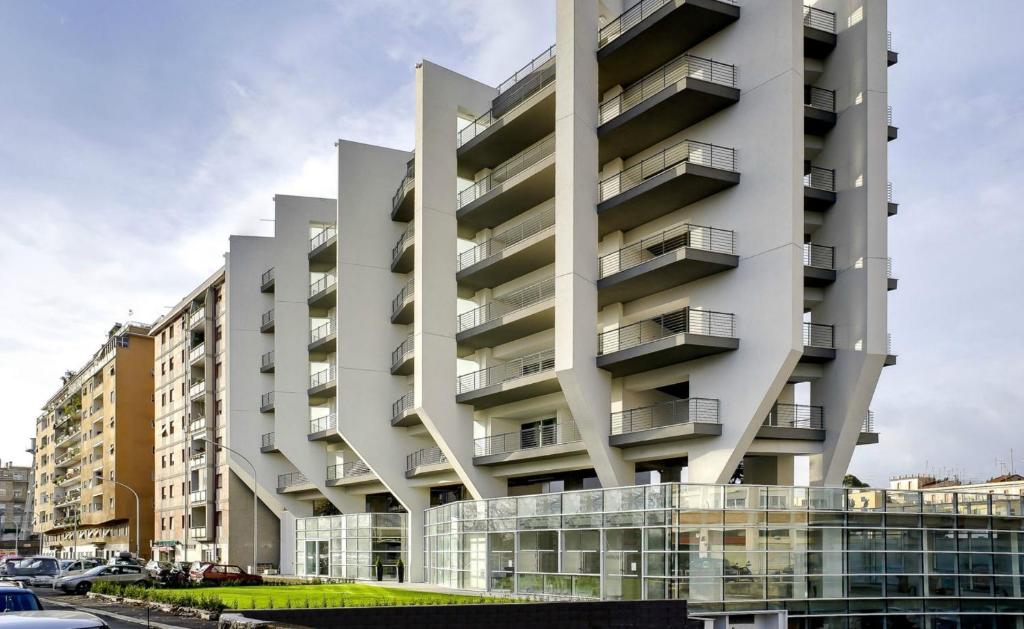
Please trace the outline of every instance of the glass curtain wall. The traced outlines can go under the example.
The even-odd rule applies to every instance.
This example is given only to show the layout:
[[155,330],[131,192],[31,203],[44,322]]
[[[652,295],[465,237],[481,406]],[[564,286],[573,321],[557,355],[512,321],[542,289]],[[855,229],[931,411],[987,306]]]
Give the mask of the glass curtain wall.
[[379,558],[384,568],[384,579],[397,580],[397,564],[400,557],[406,566],[409,558],[405,553],[406,543],[407,517],[406,513],[360,513],[296,519],[296,557],[295,565],[301,576],[366,580],[375,580],[375,565]]

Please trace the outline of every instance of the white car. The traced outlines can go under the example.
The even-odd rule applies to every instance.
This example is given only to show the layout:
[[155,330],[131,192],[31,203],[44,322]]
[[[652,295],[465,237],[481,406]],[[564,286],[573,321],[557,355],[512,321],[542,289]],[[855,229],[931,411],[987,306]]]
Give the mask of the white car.
[[14,628],[23,629],[108,629],[109,625],[97,616],[85,612],[69,611],[46,611],[31,611],[7,612],[0,615],[0,629]]
[[89,570],[102,564],[99,560],[86,558],[88,559],[66,559],[60,561],[60,574],[55,576],[49,575],[41,575],[33,578],[28,584],[35,587],[55,587],[58,580],[62,578],[80,575]]

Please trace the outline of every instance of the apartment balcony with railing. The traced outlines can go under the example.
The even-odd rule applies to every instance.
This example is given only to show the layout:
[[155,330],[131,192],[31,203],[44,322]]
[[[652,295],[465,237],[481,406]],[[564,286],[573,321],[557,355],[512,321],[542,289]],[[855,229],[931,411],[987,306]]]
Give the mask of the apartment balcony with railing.
[[415,279],[411,277],[403,287],[398,292],[392,301],[391,312],[390,318],[392,323],[399,324],[407,324],[412,323],[413,319],[414,302],[415,294]]
[[189,470],[197,470],[206,467],[207,459],[207,454],[205,451],[191,455],[188,462]]
[[898,63],[898,52],[894,50],[892,42],[892,35],[891,31],[887,31],[887,67],[890,67]]
[[487,303],[457,316],[456,337],[461,355],[467,355],[480,348],[497,346],[554,327],[554,317],[555,281],[552,277],[493,298]]
[[206,385],[205,380],[199,380],[192,383],[189,388],[189,392],[190,400],[195,400],[205,395],[206,391]]
[[513,432],[492,435],[475,439],[473,461],[475,465],[491,465],[548,458],[573,454],[585,450],[582,439],[574,422],[570,420],[562,423],[543,424]]
[[202,433],[205,433],[207,429],[207,421],[205,417],[197,417],[193,413],[193,418],[188,425],[188,433],[191,435],[195,435],[202,436]]
[[804,56],[819,59],[825,58],[835,49],[837,41],[836,17],[835,13],[805,4],[803,8],[803,30]]
[[275,405],[274,392],[273,391],[261,394],[260,405],[260,413],[266,413],[273,412],[275,409]]
[[260,332],[266,333],[274,331],[275,327],[274,309],[272,308],[261,315]]
[[81,498],[81,489],[71,489],[62,496],[54,499],[53,506],[56,507],[61,507],[79,503]]
[[410,160],[407,164],[406,170],[393,197],[391,215],[392,220],[406,222],[412,220],[413,216],[415,193],[415,176],[414,174],[415,164],[414,160]]
[[55,448],[59,448],[81,436],[81,420],[72,423],[56,434],[53,441]]
[[598,348],[597,365],[618,377],[637,373],[738,349],[739,340],[735,335],[735,318],[733,314],[692,308],[688,307],[634,323],[625,324],[598,334]]
[[803,178],[804,196],[804,208],[808,210],[823,211],[834,205],[836,198],[835,170],[814,166],[810,166],[809,171],[805,173]]
[[800,362],[821,363],[833,360],[836,355],[834,339],[834,326],[830,325],[807,322],[802,322],[803,352]]
[[775,403],[769,413],[758,432],[758,437],[766,439],[796,439],[821,441],[825,439],[824,408],[820,406],[785,403]]
[[307,302],[311,308],[321,308],[325,309],[334,306],[336,302],[336,290],[337,278],[333,275],[327,274],[310,284],[309,295]]
[[326,466],[326,486],[342,486],[376,481],[376,478],[372,471],[364,461],[357,460],[339,464]]
[[406,470],[405,474],[407,478],[411,478],[423,475],[433,474],[450,470],[451,466],[446,456],[438,446],[424,448],[407,455]]
[[551,199],[538,211],[521,221],[494,234],[486,240],[457,255],[456,278],[460,286],[475,290],[499,285],[553,263],[554,259],[554,225],[555,221],[554,200]]
[[897,354],[893,352],[892,339],[892,334],[886,334],[886,357],[882,366],[893,366],[897,364]]
[[273,373],[275,369],[275,364],[274,351],[272,350],[261,355],[260,362],[260,373]]
[[263,453],[276,453],[280,451],[276,446],[275,435],[274,431],[261,435],[261,444],[260,451]]
[[892,106],[887,106],[887,141],[892,141],[898,138],[898,127],[893,125],[893,111]]
[[608,97],[600,103],[598,120],[599,162],[603,164],[619,156],[630,156],[714,114],[739,100],[740,92],[736,87],[736,72],[734,66],[686,53],[676,57],[618,93]]
[[198,303],[200,304],[193,303],[190,310],[188,324],[190,329],[200,329],[204,326],[206,318],[205,304]]
[[834,247],[811,243],[804,243],[803,250],[804,286],[821,287],[834,283],[836,277]]
[[601,308],[612,303],[627,302],[738,266],[738,257],[735,253],[735,236],[733,231],[684,223],[627,245],[616,251],[599,258],[598,304]]
[[599,182],[598,197],[599,234],[603,236],[613,231],[631,229],[737,184],[740,178],[734,149],[690,140],[683,140],[648,157]]
[[420,424],[421,420],[415,410],[415,397],[414,392],[410,390],[392,404],[391,415],[390,421],[392,426],[406,427]]
[[311,490],[315,488],[312,482],[304,475],[298,472],[291,472],[293,473],[282,474],[278,476],[277,489],[277,493],[284,493],[306,491]]
[[81,460],[81,449],[78,445],[67,449],[64,453],[54,456],[54,463],[55,467],[66,467]]
[[194,507],[204,507],[207,500],[208,493],[206,489],[195,489],[190,492],[188,496],[190,504]]
[[836,91],[813,86],[804,86],[804,132],[812,135],[823,136],[835,127],[837,121],[836,104]]
[[322,355],[333,353],[336,349],[336,325],[334,319],[330,319],[311,327],[309,344],[307,348],[308,352]]
[[413,373],[414,365],[414,336],[410,333],[393,351],[391,357],[391,371],[392,375],[408,375]]
[[495,167],[485,176],[458,193],[456,215],[460,223],[479,229],[495,227],[509,220],[524,210],[553,197],[554,193],[554,159],[555,137],[551,134]]
[[391,266],[391,271],[399,273],[409,273],[413,268],[413,263],[415,247],[415,227],[414,223],[410,222],[393,247],[392,251]]
[[205,350],[206,352],[205,341],[189,349],[189,364],[194,365],[204,360],[206,355]]
[[311,399],[316,398],[326,399],[334,396],[336,392],[336,372],[333,364],[330,366],[311,374],[307,394]]
[[266,293],[274,292],[275,279],[274,268],[272,267],[261,275],[260,286],[261,292]]
[[193,540],[207,540],[207,529],[204,525],[204,527],[189,527],[188,531],[189,533],[189,537]]
[[329,442],[336,442],[342,440],[337,430],[337,414],[332,412],[321,416],[315,417],[310,419],[309,430],[307,437],[309,441],[320,440],[325,440]]
[[553,348],[513,359],[476,371],[458,376],[456,402],[470,404],[479,409],[489,408],[498,405],[546,394],[561,390],[554,372],[555,354]]
[[865,414],[858,440],[858,445],[864,445],[879,443],[879,434],[875,422],[875,415],[873,411],[869,409]]
[[896,215],[898,212],[898,203],[894,202],[893,197],[893,187],[892,182],[887,182],[887,216],[891,217]]
[[886,258],[886,272],[887,290],[891,291],[898,289],[898,278],[894,275],[893,268],[892,258]]
[[329,267],[336,265],[337,251],[337,229],[335,225],[330,225],[324,227],[310,238],[308,257],[311,263],[326,265]]

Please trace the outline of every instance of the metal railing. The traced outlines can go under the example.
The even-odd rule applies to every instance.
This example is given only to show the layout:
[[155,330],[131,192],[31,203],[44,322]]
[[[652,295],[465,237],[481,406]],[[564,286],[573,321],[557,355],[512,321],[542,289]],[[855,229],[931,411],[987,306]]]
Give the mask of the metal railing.
[[412,355],[414,351],[414,338],[413,334],[409,334],[392,352],[392,369],[397,368],[407,357]]
[[204,489],[200,490],[195,490],[190,492],[189,497],[189,502],[194,505],[194,504],[199,503],[206,502],[207,496],[207,491]]
[[808,86],[805,90],[805,100],[804,104],[813,108],[835,113],[836,109],[836,95],[835,91],[813,86]]
[[603,201],[634,188],[648,179],[682,163],[687,163],[734,172],[736,168],[735,149],[689,140],[683,140],[626,169],[599,182],[599,201]]
[[486,304],[463,313],[457,316],[457,332],[462,332],[500,318],[507,314],[554,298],[555,292],[555,281],[553,277],[494,298]]
[[830,349],[834,349],[834,326],[825,324],[819,324],[808,322],[803,322],[802,329],[803,345],[806,347],[812,347]]
[[820,406],[780,403],[775,403],[762,424],[767,427],[799,428],[820,430],[824,429],[824,409]]
[[407,283],[403,286],[392,300],[391,317],[395,317],[398,313],[404,307],[406,303],[414,297],[415,293],[415,283],[414,277],[409,279]]
[[894,277],[892,258],[888,257],[886,260],[886,279],[893,279]]
[[803,5],[803,25],[812,28],[835,34],[836,32],[836,18],[835,13],[814,7]]
[[274,393],[272,390],[271,392],[265,393],[261,395],[260,404],[261,409],[266,407],[273,406],[274,402]]
[[313,388],[324,385],[335,380],[335,368],[333,365],[328,368],[315,373],[310,376],[310,388]]
[[335,322],[333,319],[329,319],[328,321],[310,330],[310,343],[314,343],[332,334],[335,330]]
[[337,480],[343,478],[348,478],[369,475],[373,473],[363,460],[357,460],[345,463],[327,466],[326,480]]
[[602,256],[599,260],[599,276],[603,278],[639,265],[682,248],[690,248],[733,255],[735,238],[734,231],[688,224],[684,224],[669,229],[626,246],[612,253]]
[[894,125],[893,124],[893,109],[891,105],[890,105],[888,106],[887,107],[887,124],[890,126]]
[[810,172],[804,175],[803,180],[803,185],[808,188],[816,189],[831,192],[835,192],[835,170],[814,166],[810,166]]
[[193,419],[188,426],[188,432],[193,433],[199,431],[205,431],[207,427],[207,423],[205,417],[199,417]]
[[549,349],[533,354],[524,356],[493,366],[459,376],[457,380],[457,394],[461,394],[490,386],[504,383],[527,376],[554,370],[555,358],[554,349]]
[[863,433],[869,433],[873,434],[877,433],[875,425],[875,416],[873,411],[869,409],[866,413],[862,426],[861,431]]
[[886,48],[887,52],[895,52],[892,43],[892,32],[887,30],[887,37]]
[[310,420],[309,431],[310,434],[323,432],[337,427],[337,417],[336,413],[330,413],[330,414]]
[[684,333],[723,337],[733,337],[735,333],[734,314],[704,310],[697,310],[688,307],[652,318],[618,327],[598,334],[598,354],[603,355]]
[[261,448],[273,448],[275,444],[275,432],[270,432],[268,433],[264,433],[261,437]]
[[499,95],[516,88],[508,97],[500,99],[500,112],[495,116],[492,102],[492,109],[478,117],[458,132],[457,147],[461,146],[487,129],[506,114],[515,109],[533,95],[554,81],[555,77],[555,65],[540,69],[555,57],[555,45],[552,45],[505,81],[499,85]]
[[189,461],[189,469],[192,470],[205,466],[206,462],[206,451],[190,456]]
[[293,473],[282,474],[278,476],[278,483],[277,485],[278,489],[284,489],[309,483],[309,480],[302,473],[296,472],[291,472]]
[[274,351],[272,350],[265,353],[261,356],[260,368],[265,369],[270,368],[274,366]]
[[887,332],[886,339],[886,351],[887,355],[893,355],[892,346],[892,334]]
[[509,228],[502,231],[483,242],[457,255],[457,271],[460,271],[472,265],[496,255],[505,249],[534,235],[553,228],[555,222],[554,201],[550,200],[547,208],[525,220]]
[[79,424],[74,426],[70,429],[58,435],[54,438],[54,444],[56,448],[74,437],[80,435],[81,431],[81,426]]
[[574,422],[570,420],[563,423],[538,426],[513,432],[497,434],[475,439],[474,456],[478,457],[522,451],[545,446],[573,443],[581,441],[581,436]]
[[509,181],[535,164],[554,154],[555,144],[555,135],[551,134],[494,168],[486,177],[476,182],[458,193],[458,200],[457,207],[461,208],[482,196],[492,189]]
[[[670,2],[672,0],[642,0],[621,14],[599,30],[598,49],[610,43]],[[733,0],[723,0],[731,4]]]
[[331,275],[325,275],[310,285],[309,297],[314,297],[327,290],[331,287],[335,285],[337,280],[335,276]]
[[264,327],[274,323],[274,309],[271,309],[261,315],[261,327]]
[[324,228],[313,236],[310,240],[309,250],[312,251],[325,243],[329,240],[337,235],[337,227],[332,225]]
[[189,327],[194,327],[205,318],[205,306],[200,304],[197,308],[194,304],[189,315],[189,319],[188,321]]
[[803,244],[803,264],[804,266],[830,270],[834,270],[834,247],[809,243]]
[[406,471],[411,472],[422,466],[429,465],[447,463],[448,459],[444,454],[439,447],[435,446],[434,447],[424,448],[407,455]]
[[261,287],[267,285],[274,280],[274,268],[272,267],[261,275]]
[[414,223],[410,222],[406,230],[401,235],[394,246],[392,252],[392,265],[396,262],[403,252],[405,243],[412,240],[414,236]]
[[688,54],[682,54],[626,88],[619,94],[599,104],[599,124],[603,124],[644,101],[684,78],[694,78],[730,87],[735,87],[736,81],[735,66]]
[[392,212],[396,211],[401,204],[405,196],[415,183],[414,174],[414,161],[412,160],[408,163],[406,172],[397,189],[393,197]]
[[391,419],[393,421],[400,417],[405,411],[415,406],[415,398],[414,391],[409,391],[393,403],[392,406]]
[[887,202],[892,203],[893,201],[893,186],[892,182],[887,182]]

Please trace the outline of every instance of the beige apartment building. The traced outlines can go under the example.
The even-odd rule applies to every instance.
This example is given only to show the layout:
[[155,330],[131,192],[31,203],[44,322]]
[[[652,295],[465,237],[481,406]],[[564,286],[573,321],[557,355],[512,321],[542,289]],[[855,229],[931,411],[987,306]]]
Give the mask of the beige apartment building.
[[104,343],[85,365],[64,375],[62,387],[47,401],[36,423],[35,484],[33,529],[42,536],[41,551],[62,556],[109,556],[148,547],[152,529],[153,506],[152,460],[147,454],[152,451],[153,389],[152,361],[153,344],[148,325],[131,322],[112,326]]
[[37,547],[35,541],[31,539],[31,467],[14,465],[11,461],[0,466],[0,551],[28,552]]

